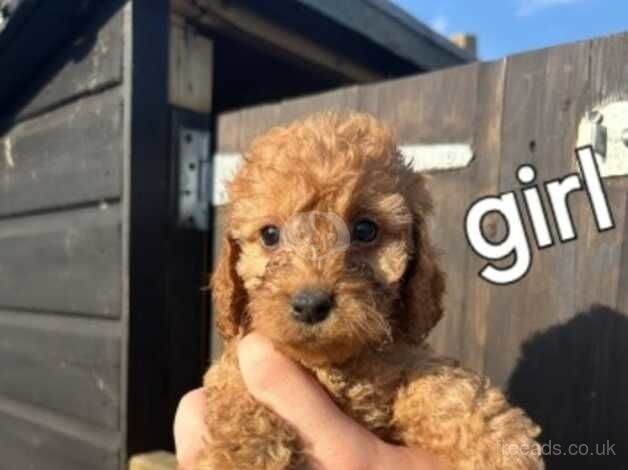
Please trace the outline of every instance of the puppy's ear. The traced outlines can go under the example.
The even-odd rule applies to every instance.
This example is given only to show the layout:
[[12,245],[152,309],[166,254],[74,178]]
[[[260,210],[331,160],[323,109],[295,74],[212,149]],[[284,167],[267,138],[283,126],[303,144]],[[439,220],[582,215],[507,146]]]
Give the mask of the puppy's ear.
[[244,286],[236,270],[236,264],[240,255],[240,249],[237,242],[226,232],[222,242],[221,250],[216,268],[212,277],[211,283],[213,304],[217,312],[216,324],[219,331],[225,340],[235,337],[238,333],[243,320],[247,301]]
[[444,276],[438,264],[438,256],[430,241],[426,224],[426,219],[431,215],[433,208],[432,200],[426,186],[425,178],[418,174],[413,174],[413,183],[408,188],[408,198],[413,218],[412,230],[413,254],[404,277],[401,289],[401,294],[404,305],[404,316],[401,322],[401,328],[408,337],[416,342],[424,340],[443,315],[442,302],[445,285]]

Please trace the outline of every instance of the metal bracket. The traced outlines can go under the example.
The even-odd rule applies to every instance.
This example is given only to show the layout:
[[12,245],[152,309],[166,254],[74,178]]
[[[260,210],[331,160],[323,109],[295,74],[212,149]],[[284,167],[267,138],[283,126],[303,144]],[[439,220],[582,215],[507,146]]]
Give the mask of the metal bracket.
[[209,153],[210,133],[206,131],[182,127],[179,131],[179,211],[178,222],[181,227],[207,231],[209,227],[209,205],[211,201],[211,171]]
[[580,123],[578,130],[578,136],[577,147],[591,145],[595,152],[601,176],[606,177],[628,175],[628,101],[620,101],[599,107],[587,113]]

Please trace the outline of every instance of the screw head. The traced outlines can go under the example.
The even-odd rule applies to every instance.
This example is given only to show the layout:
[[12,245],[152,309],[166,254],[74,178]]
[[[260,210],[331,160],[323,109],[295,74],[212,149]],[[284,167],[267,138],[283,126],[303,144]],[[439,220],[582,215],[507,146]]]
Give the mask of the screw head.
[[603,114],[598,111],[589,111],[588,114],[588,120],[593,123],[597,124],[601,124],[603,122],[604,118]]

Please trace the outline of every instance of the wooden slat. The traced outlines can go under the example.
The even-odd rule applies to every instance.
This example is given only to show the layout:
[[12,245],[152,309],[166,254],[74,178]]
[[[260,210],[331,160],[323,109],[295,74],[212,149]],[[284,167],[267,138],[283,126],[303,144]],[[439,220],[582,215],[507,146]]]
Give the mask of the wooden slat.
[[62,312],[112,317],[120,316],[121,305],[121,226],[119,205],[103,205],[99,207],[0,221],[0,281],[0,307],[41,311]]
[[[537,182],[562,176],[570,172],[573,166],[573,145],[566,136],[575,134],[577,110],[582,106],[581,100],[586,99],[586,85],[588,65],[588,50],[581,44],[526,54],[508,59],[508,66],[502,132],[503,147],[499,191],[518,190],[521,186],[516,178],[516,171],[520,164],[532,163],[537,171]],[[532,334],[556,322],[574,316],[575,260],[575,245],[558,243],[552,248],[540,251],[536,247],[525,209],[522,214],[532,248],[532,266],[526,277],[514,284],[499,287],[492,298],[489,319],[491,327],[487,341],[486,365],[488,374],[500,385],[504,385],[516,364],[522,342]],[[572,196],[571,204],[578,204],[583,195]],[[542,191],[542,199],[547,202]]]
[[117,324],[112,322],[95,322],[91,320],[68,317],[0,311],[0,395],[58,412],[62,414],[112,429],[119,429],[120,386],[120,362],[121,344]]
[[628,69],[625,64],[628,59],[628,32],[594,40],[589,43],[591,48],[591,86],[593,90],[593,104],[609,103],[615,101],[628,99]]
[[106,199],[119,198],[121,191],[121,156],[123,152],[123,106],[120,89],[114,90],[78,101],[74,104],[16,126],[0,140],[0,216]]
[[200,34],[193,28],[186,24],[182,17],[173,17],[170,22],[169,53],[169,103],[175,106],[200,113],[210,113],[212,108],[213,68],[213,61],[214,53],[213,42],[205,36]]
[[[260,135],[274,127],[288,124],[295,120],[304,118],[314,113],[328,111],[345,111],[359,109],[359,93],[363,87],[354,86],[331,91],[311,96],[293,99],[277,103],[256,106],[238,111],[223,113],[218,117],[217,136],[217,151],[221,153],[244,152],[255,137]],[[370,90],[375,87],[365,87]]]
[[[239,119],[238,134],[234,143],[237,148],[238,152],[243,152],[251,143],[253,139],[267,131],[271,128],[278,125],[280,121],[281,105],[276,103],[247,108],[239,114]],[[219,138],[219,144],[222,150],[228,144],[228,137],[220,135]]]
[[[474,159],[470,167],[456,173],[459,190],[454,189],[460,204],[467,207],[476,200],[487,195],[496,194],[499,182],[500,156],[503,144],[501,137],[501,126],[506,70],[506,60],[497,62],[482,64],[480,68],[477,83],[477,100],[474,120],[476,128],[473,139]],[[464,300],[459,311],[450,311],[439,329],[445,329],[444,335],[449,343],[443,351],[449,354],[457,351],[457,356],[464,365],[478,372],[484,372],[486,340],[489,328],[487,317],[491,294],[496,287],[489,284],[477,274],[487,262],[473,253],[466,240],[457,239],[467,259],[463,270],[462,260],[450,258],[447,268],[448,273],[460,271],[464,288]],[[454,222],[453,227],[443,227],[460,232],[463,230],[464,216]],[[447,331],[448,318],[457,317],[456,322],[455,335]],[[493,233],[487,232],[489,236],[498,236],[498,226]],[[453,286],[449,285],[448,290],[450,294]],[[452,198],[444,194],[445,199]],[[435,223],[441,223],[439,219]]]
[[351,101],[355,96],[346,93],[345,88],[339,89],[319,94],[313,97],[306,97],[289,100],[282,102],[278,117],[277,124],[288,124],[295,120],[302,119],[312,114],[327,111],[347,111],[355,108],[355,103]]
[[100,12],[85,27],[83,32],[75,38],[71,46],[61,48],[58,54],[40,74],[32,86],[27,90],[28,100],[19,111],[17,118],[23,119],[46,110],[53,108],[78,96],[122,82],[123,39],[122,30],[122,12],[116,12],[117,7],[114,2],[102,7]]
[[223,113],[218,116],[216,120],[216,151],[228,153],[241,151],[240,144],[239,145],[241,113],[240,111],[230,111],[232,112]]
[[0,470],[45,470],[119,470],[122,466],[120,455],[120,434],[102,431],[78,422],[61,418],[47,411],[28,407],[0,397],[0,452],[1,457]]
[[618,298],[625,289],[626,285],[620,285],[622,248],[624,238],[626,203],[626,189],[617,186],[607,189],[608,201],[613,214],[615,228],[602,233],[598,232],[591,207],[587,200],[583,201],[574,217],[577,221],[578,227],[578,239],[575,243],[577,248],[576,259],[576,272],[581,273],[576,279],[575,286],[575,309],[580,312],[589,308],[594,304],[600,304],[613,308],[617,306]]
[[[471,142],[474,134],[473,122],[467,118],[475,115],[479,66],[474,64],[451,71],[402,79],[370,87],[359,99],[360,104],[390,126],[396,134],[399,144],[425,144]],[[441,262],[447,274],[447,292],[444,300],[445,316],[430,337],[430,343],[438,352],[460,358],[462,329],[465,323],[464,303],[466,284],[465,268],[467,257],[467,244],[462,230],[452,230],[452,227],[461,227],[470,185],[464,183],[466,171],[457,172],[435,173],[429,185],[435,202],[436,209],[431,225],[432,239],[442,253]],[[377,97],[367,95],[376,93]]]
[[399,144],[426,144],[471,142],[475,123],[469,117],[468,112],[474,112],[470,103],[475,103],[475,98],[477,83],[478,63],[454,68],[440,72],[389,81],[381,84],[379,88],[377,116],[392,126],[397,136]]
[[[544,82],[547,56],[544,51],[507,58],[506,80],[501,129],[502,144],[500,176],[497,192],[517,189],[519,185],[516,181],[515,172],[519,164],[531,161],[531,155],[528,151],[531,140],[538,140],[542,118],[542,105],[544,97]],[[531,310],[530,302],[534,301],[533,294],[527,287],[533,283],[530,273],[527,278],[510,285],[496,287],[490,299],[487,320],[489,324],[486,341],[485,361],[485,372],[500,386],[505,385],[518,357],[520,339],[530,334],[530,328],[525,328],[529,316],[538,313]]]

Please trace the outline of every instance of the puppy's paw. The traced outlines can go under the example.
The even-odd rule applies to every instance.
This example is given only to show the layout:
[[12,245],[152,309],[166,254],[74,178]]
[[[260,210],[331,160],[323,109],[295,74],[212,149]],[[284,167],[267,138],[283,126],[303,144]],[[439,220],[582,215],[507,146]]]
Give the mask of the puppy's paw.
[[456,470],[542,470],[544,466],[539,445],[535,440],[541,431],[525,414],[522,410],[511,406],[499,390],[490,386],[488,379],[458,367],[440,365],[436,359],[423,370],[417,370],[398,394],[394,407],[394,425],[401,441],[407,445],[419,447],[443,457]]

